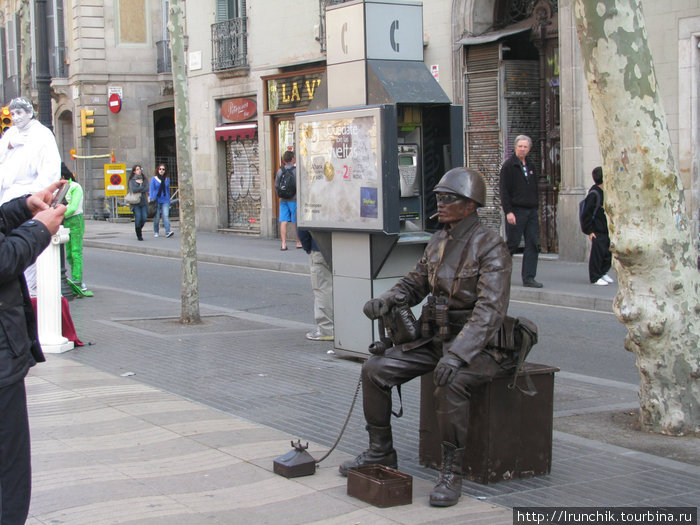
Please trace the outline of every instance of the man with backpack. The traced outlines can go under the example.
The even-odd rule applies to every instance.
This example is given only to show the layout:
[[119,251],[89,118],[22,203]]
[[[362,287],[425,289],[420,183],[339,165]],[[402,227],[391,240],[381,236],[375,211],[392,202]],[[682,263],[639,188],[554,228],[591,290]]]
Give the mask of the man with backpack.
[[580,214],[581,230],[588,236],[592,243],[589,261],[589,278],[591,283],[598,286],[606,286],[614,281],[608,274],[611,267],[611,261],[610,242],[606,215],[603,207],[604,201],[604,193],[602,188],[603,180],[602,168],[598,166],[592,170],[592,177],[595,183],[590,189],[584,201]]
[[282,167],[277,171],[275,178],[275,189],[279,199],[279,211],[280,233],[282,241],[281,251],[287,251],[287,227],[288,223],[292,223],[295,235],[297,241],[296,248],[303,248],[295,228],[296,220],[296,178],[295,157],[294,152],[289,150],[284,152],[282,159],[284,163]]

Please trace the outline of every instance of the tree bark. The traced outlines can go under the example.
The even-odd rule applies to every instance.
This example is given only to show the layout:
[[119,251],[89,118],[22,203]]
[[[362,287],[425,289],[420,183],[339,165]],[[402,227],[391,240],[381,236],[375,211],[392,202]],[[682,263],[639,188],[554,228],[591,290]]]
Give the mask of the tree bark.
[[179,204],[182,263],[181,323],[201,323],[199,304],[194,196],[190,151],[190,133],[188,105],[188,86],[185,59],[183,2],[179,0],[170,0],[168,28],[170,35],[170,44],[175,108],[176,134],[178,164]]
[[657,84],[640,1],[634,0],[575,0],[574,9],[586,78],[604,164],[605,211],[608,215],[612,252],[620,286],[614,302],[615,315],[628,329],[624,348],[635,353],[640,374],[640,421],[644,429],[666,434],[681,435],[700,431],[700,276],[696,267],[698,254],[690,230],[681,181],[672,152],[671,142]]

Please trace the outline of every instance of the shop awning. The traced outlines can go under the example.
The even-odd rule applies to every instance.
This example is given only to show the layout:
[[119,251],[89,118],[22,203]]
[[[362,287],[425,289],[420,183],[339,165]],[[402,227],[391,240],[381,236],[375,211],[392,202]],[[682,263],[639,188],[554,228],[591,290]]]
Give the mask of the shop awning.
[[247,123],[243,124],[233,124],[220,126],[215,128],[216,141],[225,141],[243,139],[249,139],[254,138],[257,132],[257,123]]
[[481,35],[466,37],[458,41],[457,44],[464,45],[473,45],[484,44],[494,42],[506,37],[516,34],[531,30],[535,22],[535,21],[532,17],[511,25],[505,28],[481,34]]
[[393,103],[414,104],[423,103],[450,104],[449,98],[423,62],[378,60],[367,60],[368,66],[367,70],[368,100],[370,104]]

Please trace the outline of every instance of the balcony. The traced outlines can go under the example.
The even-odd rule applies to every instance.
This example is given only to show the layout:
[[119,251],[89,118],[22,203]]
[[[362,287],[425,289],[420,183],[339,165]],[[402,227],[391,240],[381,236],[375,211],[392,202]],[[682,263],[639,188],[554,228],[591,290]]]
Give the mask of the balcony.
[[157,54],[157,74],[168,73],[172,73],[172,69],[171,54],[169,46],[169,41],[165,40],[156,42]]
[[212,71],[224,71],[247,67],[247,46],[246,17],[230,19],[222,22],[216,23],[211,25],[212,41]]

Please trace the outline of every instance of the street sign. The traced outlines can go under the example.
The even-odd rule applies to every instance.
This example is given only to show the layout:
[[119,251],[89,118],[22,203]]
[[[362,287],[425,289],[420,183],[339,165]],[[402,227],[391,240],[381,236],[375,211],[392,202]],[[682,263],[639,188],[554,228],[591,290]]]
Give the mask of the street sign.
[[104,177],[105,197],[123,196],[126,195],[127,191],[126,164],[120,163],[122,164],[104,164]]
[[121,97],[118,93],[112,93],[109,97],[108,101],[108,105],[111,112],[116,114],[120,112],[122,104]]

